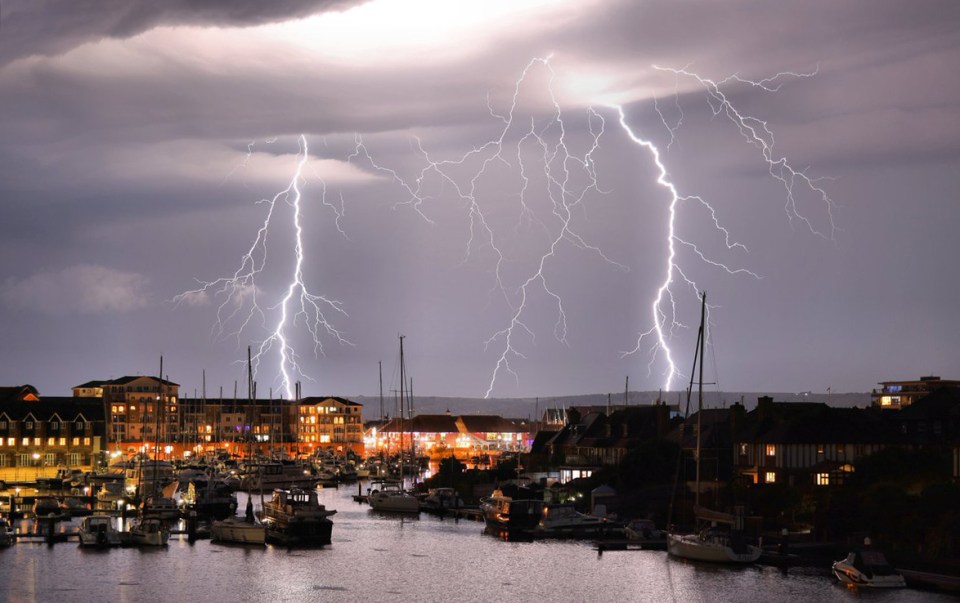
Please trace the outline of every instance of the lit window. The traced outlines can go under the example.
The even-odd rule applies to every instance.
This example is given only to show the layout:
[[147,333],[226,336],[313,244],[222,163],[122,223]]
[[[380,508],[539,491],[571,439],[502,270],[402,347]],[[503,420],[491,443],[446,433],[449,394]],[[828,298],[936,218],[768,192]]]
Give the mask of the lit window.
[[15,438],[11,437],[7,440],[8,446],[15,446]]
[[55,444],[55,438],[51,437],[48,439],[47,445],[50,446],[56,445]]
[[80,438],[78,437],[74,437],[72,441],[72,444],[75,446],[79,446],[80,442]]
[[830,482],[829,477],[829,473],[816,473],[816,484],[819,486],[824,486],[829,485]]
[[89,446],[91,443],[91,438],[87,437],[83,438],[83,443],[85,446]]
[[767,444],[766,447],[766,456],[772,457],[776,455],[776,445],[772,444]]
[[59,445],[61,446],[65,446],[66,444],[66,439],[65,437],[61,437],[60,439],[59,437]]
[[774,472],[765,472],[765,483],[770,484],[775,483],[776,481],[776,473]]

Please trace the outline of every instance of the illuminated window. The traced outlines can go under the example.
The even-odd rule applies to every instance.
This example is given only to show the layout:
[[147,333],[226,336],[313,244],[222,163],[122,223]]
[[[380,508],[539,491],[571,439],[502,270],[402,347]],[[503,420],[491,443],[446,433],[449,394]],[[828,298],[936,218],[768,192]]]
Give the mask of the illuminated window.
[[9,437],[7,442],[8,446],[15,446],[15,438],[11,437]]
[[830,482],[829,477],[829,473],[816,473],[816,484],[819,486],[824,486],[829,485]]
[[55,438],[51,437],[48,439],[47,445],[50,446],[56,445],[55,444]]
[[331,436],[328,434],[321,434],[320,436],[320,440],[318,440],[322,443],[330,443],[331,441]]
[[36,436],[33,440],[34,447],[35,446],[40,446],[41,444],[41,438],[37,437]]
[[74,437],[72,441],[73,446],[79,446],[80,442],[80,438],[78,437]]
[[66,439],[65,437],[61,437],[60,439],[59,437],[59,445],[61,446],[65,446],[66,444]]
[[91,443],[91,438],[89,437],[84,437],[83,439],[83,443],[85,446],[89,446]]
[[776,482],[776,473],[774,472],[765,472],[765,476],[764,480],[766,484],[771,484]]
[[22,439],[22,446],[29,446],[30,442],[30,438],[26,438],[26,437]]
[[767,444],[766,447],[766,456],[772,457],[776,455],[776,446],[773,444]]

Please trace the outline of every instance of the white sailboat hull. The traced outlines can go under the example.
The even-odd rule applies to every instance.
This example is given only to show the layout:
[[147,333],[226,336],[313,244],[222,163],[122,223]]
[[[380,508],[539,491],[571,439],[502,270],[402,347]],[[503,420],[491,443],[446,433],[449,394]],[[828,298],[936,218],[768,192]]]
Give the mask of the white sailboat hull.
[[261,524],[248,523],[237,519],[231,518],[226,520],[213,522],[211,529],[211,534],[212,540],[218,542],[248,544],[258,544],[263,545],[266,541],[266,528]]
[[756,562],[760,558],[761,551],[758,547],[751,545],[744,545],[744,552],[737,552],[727,544],[718,540],[702,539],[696,534],[683,535],[669,534],[667,540],[668,553],[677,557],[691,560],[718,563],[743,563],[747,564]]

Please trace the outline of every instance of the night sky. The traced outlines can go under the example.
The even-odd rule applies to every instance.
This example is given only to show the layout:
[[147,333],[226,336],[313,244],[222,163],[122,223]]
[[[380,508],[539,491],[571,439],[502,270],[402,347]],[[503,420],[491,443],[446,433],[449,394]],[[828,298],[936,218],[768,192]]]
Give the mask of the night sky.
[[[420,395],[520,397],[622,391],[627,375],[633,390],[684,387],[692,361],[702,289],[711,307],[707,379],[721,390],[867,392],[880,380],[960,376],[960,321],[957,317],[960,207],[960,4],[953,2],[852,1],[772,2],[583,1],[134,1],[2,0],[0,9],[0,385],[34,384],[42,395],[64,395],[83,381],[157,372],[162,354],[165,373],[192,396],[205,369],[208,395],[243,382],[247,345],[256,351],[279,325],[285,294],[293,290],[284,338],[298,358],[304,395],[375,395],[382,360],[385,389],[397,388],[397,335],[404,334],[408,373]],[[303,282],[332,328],[319,328],[315,347],[309,317],[296,318],[294,194],[282,195],[295,179],[300,195]],[[285,391],[278,340],[257,364],[259,395]],[[653,144],[680,198],[674,205],[649,147],[634,142],[630,134]],[[201,287],[252,267],[255,276],[231,289]],[[670,380],[667,349],[655,345],[657,315],[678,373]],[[652,306],[669,273],[673,279],[655,316]],[[255,244],[275,198],[268,236]]]

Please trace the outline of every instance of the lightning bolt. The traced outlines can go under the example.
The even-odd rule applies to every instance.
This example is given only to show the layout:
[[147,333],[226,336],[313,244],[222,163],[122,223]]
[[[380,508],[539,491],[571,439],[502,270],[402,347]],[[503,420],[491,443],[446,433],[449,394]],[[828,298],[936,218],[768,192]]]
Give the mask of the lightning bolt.
[[[322,295],[312,293],[306,284],[303,272],[304,252],[302,218],[302,193],[303,171],[310,157],[306,137],[300,134],[298,157],[294,173],[286,187],[271,198],[259,201],[267,206],[266,215],[249,249],[242,256],[238,267],[232,274],[209,281],[198,280],[200,287],[179,294],[172,299],[175,304],[188,303],[197,299],[220,298],[212,334],[218,338],[227,334],[228,325],[239,324],[229,335],[237,337],[238,345],[241,336],[255,320],[270,332],[256,347],[256,352],[251,358],[254,375],[267,354],[275,349],[279,357],[279,384],[289,400],[294,398],[294,381],[297,376],[311,379],[303,370],[299,355],[291,340],[292,330],[302,323],[312,338],[314,357],[323,354],[323,334],[343,344],[351,344],[325,315],[331,311],[347,316],[342,303]],[[268,235],[282,202],[292,209],[292,223],[294,234],[293,254],[294,259],[288,285],[279,301],[267,306],[261,299],[263,294],[256,281],[263,275],[268,259]],[[339,210],[326,199],[327,188],[321,178],[321,202],[334,210],[337,216],[337,227],[341,234],[342,197]],[[250,144],[245,162],[249,160],[254,145]],[[269,314],[276,314],[271,327]]]
[[[769,92],[778,92],[787,78],[807,78],[816,75],[816,71],[809,73],[782,72],[761,80],[745,79],[736,74],[719,81],[708,79],[688,70],[654,66],[655,70],[695,79],[703,88],[714,116],[725,116],[737,129],[746,142],[758,149],[770,175],[783,186],[786,200],[785,211],[790,222],[801,221],[814,235],[832,240],[837,230],[834,218],[835,203],[818,182],[803,171],[795,169],[786,157],[774,153],[775,136],[766,121],[742,113],[721,89],[732,82],[748,85]],[[651,337],[655,340],[650,348],[649,374],[660,352],[666,365],[664,389],[670,391],[673,379],[679,374],[669,344],[676,329],[683,326],[679,320],[674,286],[678,278],[698,296],[700,292],[696,283],[686,276],[677,256],[677,244],[689,248],[702,262],[733,275],[744,274],[760,279],[758,274],[743,268],[733,269],[726,264],[707,257],[695,243],[677,235],[678,213],[682,204],[693,201],[708,211],[716,230],[722,233],[728,250],[737,248],[747,251],[746,246],[732,241],[730,233],[718,220],[716,210],[700,196],[682,196],[670,180],[659,150],[652,141],[639,137],[627,123],[623,107],[615,106],[621,127],[634,143],[648,150],[659,173],[656,182],[667,190],[670,198],[666,234],[667,253],[663,279],[651,304],[652,327],[639,334],[636,346],[622,356],[641,351],[644,340]],[[797,199],[801,189],[819,198],[824,206],[830,232],[818,231],[809,217],[800,212]],[[675,141],[683,116],[675,95],[675,104],[680,116],[671,126],[655,101],[654,108],[671,136],[668,149]]]
[[[396,171],[377,163],[359,136],[349,161],[366,161],[372,168],[385,174],[405,191],[407,197],[396,204],[409,206],[429,223],[433,223],[423,209],[430,196],[426,192],[426,184],[432,176],[451,188],[467,212],[469,224],[463,262],[481,248],[490,249],[494,255],[493,282],[488,296],[501,299],[507,308],[508,321],[484,342],[484,350],[495,349],[497,356],[485,394],[489,398],[503,373],[519,379],[513,363],[526,357],[520,346],[523,338],[535,345],[537,337],[528,324],[529,298],[534,290],[543,291],[555,309],[554,338],[567,346],[567,317],[563,301],[546,274],[546,268],[564,244],[589,252],[618,270],[628,270],[627,266],[607,256],[600,247],[589,242],[574,229],[573,218],[577,209],[591,193],[602,194],[595,169],[594,154],[599,147],[605,124],[604,118],[591,108],[587,113],[589,147],[581,154],[574,153],[569,145],[564,115],[552,88],[556,75],[550,64],[551,57],[531,59],[516,82],[509,106],[505,112],[498,112],[487,98],[488,113],[500,123],[499,134],[456,158],[443,160],[433,158],[416,137],[412,143],[425,164],[411,183]],[[530,271],[514,285],[508,284],[504,273],[507,257],[478,194],[479,184],[493,164],[518,170],[521,185],[516,194],[519,201],[516,230],[525,225],[537,227],[547,235],[547,243]],[[548,77],[547,89],[553,113],[540,123],[532,117],[528,124],[518,124],[517,110],[522,89],[533,69],[538,67],[545,69]],[[528,189],[531,184],[531,159],[524,159],[528,153],[536,158],[549,203],[549,216],[539,217],[528,202]]]
[[[489,397],[504,374],[519,379],[515,363],[526,358],[520,342],[536,343],[536,336],[528,321],[530,295],[536,290],[546,294],[555,309],[554,338],[567,346],[567,317],[563,300],[547,276],[546,268],[556,257],[561,244],[590,252],[618,270],[629,269],[577,234],[572,218],[590,194],[604,194],[598,182],[594,156],[605,133],[605,117],[593,107],[586,108],[590,145],[582,155],[571,152],[564,115],[553,89],[555,74],[548,57],[531,59],[516,82],[508,109],[502,113],[495,110],[488,99],[488,113],[501,123],[499,134],[453,159],[435,159],[415,136],[412,145],[424,164],[415,178],[407,180],[397,171],[377,163],[359,135],[355,140],[355,148],[348,161],[364,161],[375,170],[385,174],[405,191],[405,198],[395,202],[395,207],[408,206],[430,224],[434,223],[426,211],[428,181],[433,177],[452,189],[469,216],[469,231],[463,261],[480,248],[489,248],[494,256],[493,283],[490,293],[505,301],[509,319],[484,342],[484,350],[496,348],[496,359],[484,397]],[[667,391],[679,373],[669,346],[678,328],[683,328],[677,304],[680,286],[699,297],[699,285],[690,278],[678,250],[683,249],[699,262],[730,275],[740,275],[760,279],[760,275],[709,256],[696,241],[681,236],[678,227],[682,211],[705,211],[728,251],[748,251],[721,222],[715,208],[700,195],[682,194],[669,177],[660,149],[650,140],[637,135],[628,123],[623,106],[615,105],[607,108],[616,112],[619,125],[630,141],[646,150],[658,172],[656,183],[667,191],[668,201],[663,277],[650,304],[652,326],[638,335],[636,346],[621,357],[639,352],[650,338],[648,375],[659,357],[665,362],[664,378]],[[799,219],[814,234],[831,240],[837,230],[833,217],[834,204],[828,194],[802,170],[796,170],[786,158],[774,154],[774,136],[766,121],[741,113],[723,90],[729,84],[743,84],[776,93],[788,78],[807,78],[816,74],[784,72],[757,82],[735,75],[716,82],[684,69],[652,66],[657,71],[673,73],[676,83],[682,78],[693,78],[705,91],[714,116],[725,116],[738,130],[747,143],[758,148],[771,176],[783,185],[786,195],[786,212],[791,223]],[[504,237],[494,231],[478,193],[480,182],[493,164],[517,170],[520,180],[517,229],[524,225],[539,228],[548,234],[549,241],[531,269],[514,287],[507,283],[503,269],[508,258],[501,243]],[[517,110],[521,91],[534,67],[546,69],[548,80],[546,91],[553,112],[540,122],[531,118],[528,125],[519,124]],[[797,196],[801,188],[818,196],[825,205],[830,229],[823,233],[800,211]],[[545,183],[550,209],[548,216],[538,216],[528,201],[528,189],[535,170]],[[674,104],[678,117],[669,121],[654,97],[654,108],[671,138],[667,150],[674,144],[684,117],[675,83]],[[535,169],[527,158],[532,148],[537,150],[538,161]]]

